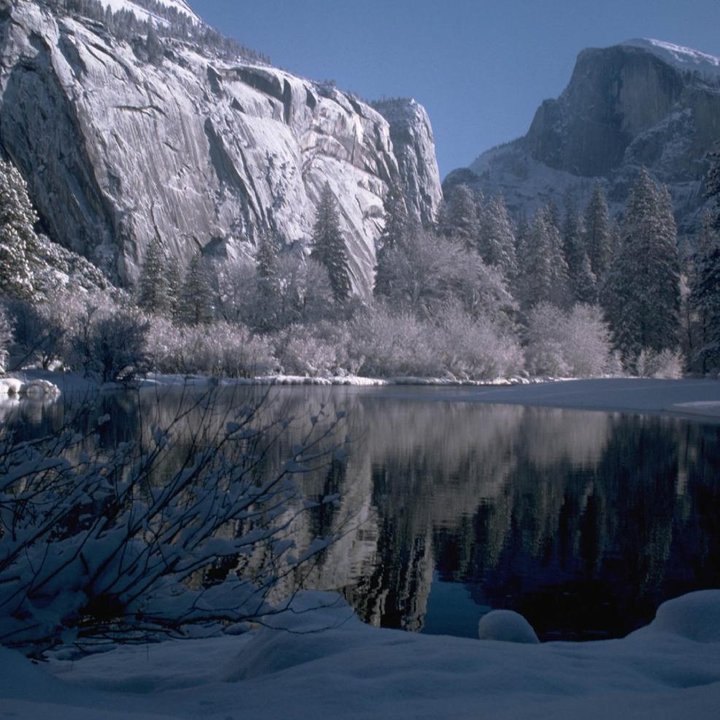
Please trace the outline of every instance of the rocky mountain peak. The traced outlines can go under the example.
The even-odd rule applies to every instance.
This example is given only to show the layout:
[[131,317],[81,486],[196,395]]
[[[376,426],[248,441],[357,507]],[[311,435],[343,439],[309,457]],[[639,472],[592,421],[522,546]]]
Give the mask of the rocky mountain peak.
[[578,200],[586,199],[597,181],[605,185],[611,202],[623,203],[628,188],[642,166],[647,167],[656,180],[669,185],[681,231],[692,232],[702,208],[702,179],[705,173],[707,152],[720,137],[720,59],[693,50],[658,40],[632,40],[612,47],[585,49],[579,55],[568,86],[558,98],[542,102],[525,137],[483,153],[470,167],[451,174],[446,183],[467,182],[490,194],[502,192],[514,212],[528,212],[551,199],[561,204],[566,193],[572,191]]

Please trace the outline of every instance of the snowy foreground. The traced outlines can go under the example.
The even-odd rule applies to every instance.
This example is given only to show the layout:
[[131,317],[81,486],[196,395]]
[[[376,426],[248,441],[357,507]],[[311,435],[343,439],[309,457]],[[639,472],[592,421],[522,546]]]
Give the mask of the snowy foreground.
[[[413,634],[364,626],[336,595],[305,593],[292,611],[239,634],[111,649],[105,653],[74,660],[58,655],[47,663],[33,664],[16,652],[0,648],[0,718],[66,720],[192,718],[214,719],[371,718],[453,718],[588,720],[605,718],[717,720],[720,716],[720,589],[693,593],[662,605],[653,624],[623,639],[586,643],[522,644],[505,640],[473,639]],[[720,381],[595,380],[502,388],[440,388],[437,400],[504,403],[720,416]],[[495,624],[501,638],[527,638],[533,635],[501,622]],[[393,395],[418,392],[411,387],[387,386],[376,390]]]
[[307,609],[326,603],[326,608],[272,619],[280,629],[256,627],[240,635],[121,648],[77,661],[54,660],[45,665],[33,665],[16,653],[0,649],[0,718],[69,720],[191,718],[221,719],[364,718],[474,718],[633,719],[686,718],[716,720],[720,715],[720,589],[691,594],[662,605],[653,624],[621,640],[577,644],[567,643],[529,644],[420,635],[362,625],[335,596],[313,593],[301,598]]

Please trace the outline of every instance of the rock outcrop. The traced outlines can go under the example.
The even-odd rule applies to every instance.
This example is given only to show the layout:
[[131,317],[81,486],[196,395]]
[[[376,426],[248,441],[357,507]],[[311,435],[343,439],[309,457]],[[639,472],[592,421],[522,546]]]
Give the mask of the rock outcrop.
[[77,15],[59,15],[40,3],[23,0],[0,0],[0,145],[24,175],[46,231],[54,240],[92,260],[122,284],[132,284],[150,240],[158,236],[171,256],[184,264],[196,250],[232,258],[252,254],[259,230],[274,228],[287,242],[308,244],[320,191],[328,182],[338,202],[355,292],[364,295],[371,291],[377,238],[383,223],[383,200],[390,184],[397,184],[406,195],[408,205],[419,220],[430,220],[442,197],[430,126],[424,110],[411,100],[397,105],[387,121],[383,114],[350,95],[272,67],[244,60],[228,61],[190,42],[162,38],[163,54],[152,63],[143,52],[143,37],[120,42],[102,24]]
[[561,204],[565,193],[572,190],[579,201],[585,199],[597,180],[605,184],[610,201],[619,208],[641,165],[647,167],[656,180],[668,185],[674,201],[676,215],[682,232],[691,232],[696,228],[702,204],[702,180],[707,168],[706,153],[720,138],[720,59],[671,44],[652,40],[634,40],[609,48],[583,50],[578,57],[570,83],[558,99],[545,101],[539,108],[526,136],[484,153],[466,169],[453,172],[446,183],[468,182],[488,193],[502,192],[512,210],[528,212],[551,199]]

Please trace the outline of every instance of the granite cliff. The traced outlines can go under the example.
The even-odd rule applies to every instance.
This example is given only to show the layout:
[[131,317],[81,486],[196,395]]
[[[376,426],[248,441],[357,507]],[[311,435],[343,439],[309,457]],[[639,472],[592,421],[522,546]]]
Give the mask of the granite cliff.
[[583,50],[579,55],[570,82],[559,98],[542,102],[525,137],[483,153],[467,168],[451,173],[446,183],[467,182],[488,193],[503,192],[509,206],[517,212],[532,212],[536,206],[553,198],[560,205],[566,192],[573,191],[580,201],[585,199],[597,180],[605,185],[610,202],[620,207],[641,166],[647,167],[655,179],[669,186],[681,232],[693,232],[703,204],[702,180],[707,168],[706,153],[720,138],[720,59],[699,52],[657,40],[632,40],[614,47]]
[[[120,284],[132,284],[150,240],[159,236],[171,257],[183,263],[197,250],[229,258],[252,255],[259,230],[275,229],[287,243],[308,244],[320,191],[328,182],[338,203],[355,292],[364,295],[371,291],[377,238],[382,228],[383,199],[391,183],[403,189],[409,209],[419,221],[432,219],[442,198],[430,123],[424,110],[411,99],[375,108],[327,84],[319,84],[265,64],[240,57],[230,60],[195,43],[161,36],[161,50],[151,60],[143,48],[150,42],[141,36],[120,40],[102,22],[34,0],[0,0],[0,147],[25,176],[44,228],[53,240],[93,261]],[[192,13],[186,3],[171,2],[182,12]],[[113,5],[133,5],[129,0],[113,0]]]

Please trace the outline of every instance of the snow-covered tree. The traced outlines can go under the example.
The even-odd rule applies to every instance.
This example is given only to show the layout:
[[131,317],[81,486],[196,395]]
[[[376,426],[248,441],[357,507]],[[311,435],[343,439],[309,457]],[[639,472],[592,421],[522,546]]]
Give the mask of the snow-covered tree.
[[720,369],[720,234],[714,230],[711,216],[706,214],[702,232],[698,241],[698,248],[694,258],[689,301],[692,320],[691,332],[692,342],[691,355],[688,359],[690,368],[704,373],[710,371]]
[[7,312],[4,307],[0,306],[0,375],[4,374],[6,367],[10,345],[13,339],[13,326]]
[[138,374],[147,370],[146,338],[149,327],[146,317],[135,307],[121,307],[100,299],[87,298],[84,303],[85,311],[77,323],[69,342],[71,349],[68,360],[70,366],[82,371],[86,376],[95,378],[102,382],[125,382],[131,380]]
[[585,246],[590,263],[590,268],[599,283],[602,283],[608,270],[612,257],[613,243],[612,230],[607,202],[601,185],[596,184],[594,188],[593,193],[584,213],[584,224]]
[[255,325],[260,331],[265,332],[276,330],[280,321],[279,316],[281,312],[281,281],[279,273],[279,242],[273,233],[269,231],[261,232],[258,240],[256,258],[256,287],[257,291],[255,321]]
[[499,268],[507,280],[511,281],[515,279],[518,271],[515,247],[516,239],[504,200],[501,195],[490,199],[480,210],[480,219],[478,250],[482,258],[486,264]]
[[336,201],[328,183],[326,183],[321,193],[320,200],[316,210],[316,217],[313,230],[311,257],[324,266],[327,270],[336,303],[343,303],[349,298],[351,290],[351,282],[345,243],[342,235]]
[[37,216],[30,201],[25,181],[12,163],[0,159],[0,292],[15,297],[30,297],[33,293],[33,278],[32,267],[34,254],[37,248],[37,236],[34,230],[34,225],[37,221]]
[[646,170],[642,170],[629,196],[622,225],[622,245],[612,265],[603,295],[603,303],[612,331],[614,344],[628,368],[634,370],[638,358],[643,350],[658,353],[664,350],[677,350],[680,319],[680,269],[677,245],[677,236],[670,197],[666,189],[657,187]]
[[377,242],[376,263],[376,272],[374,290],[375,296],[386,296],[392,291],[388,285],[392,275],[392,268],[389,264],[388,257],[394,250],[402,246],[411,229],[404,197],[395,185],[391,185],[384,199],[384,223],[382,232]]
[[138,281],[137,296],[138,305],[146,311],[165,316],[171,316],[177,301],[176,293],[178,288],[173,287],[173,277],[171,269],[176,265],[170,262],[163,250],[160,239],[156,237],[149,243],[141,267]]
[[582,217],[577,212],[573,203],[569,202],[567,206],[562,230],[564,255],[567,264],[569,288],[574,301],[582,303],[591,304],[595,302],[597,298],[596,278],[592,270],[585,243],[586,235]]
[[548,207],[537,210],[528,232],[524,250],[524,256],[520,258],[522,272],[521,291],[523,304],[527,309],[541,302],[550,302],[560,307],[569,305],[570,295],[568,285],[568,270],[563,251],[560,232],[553,219],[553,214]]
[[438,227],[441,234],[446,237],[450,237],[462,244],[467,248],[477,249],[479,244],[480,230],[480,221],[478,211],[478,198],[471,188],[463,183],[455,186],[449,191],[441,209],[438,221]]
[[475,316],[484,315],[498,321],[502,318],[507,321],[514,312],[514,303],[506,287],[501,272],[495,268],[488,267],[474,250],[470,250],[451,239],[440,236],[429,230],[418,229],[409,234],[402,246],[390,250],[387,255],[387,266],[388,290],[384,296],[391,308],[425,318],[431,318],[439,307],[450,301],[459,301],[468,313]]
[[710,220],[710,224],[713,230],[720,232],[720,144],[716,144],[716,149],[709,154],[710,165],[705,180],[705,193],[706,197],[714,200],[714,207],[711,213]]
[[208,268],[202,254],[198,252],[194,255],[189,264],[184,276],[177,304],[177,316],[179,321],[188,325],[195,325],[209,323],[214,317],[213,297],[214,293]]
[[693,270],[690,280],[690,293],[689,302],[691,317],[690,335],[692,339],[691,355],[688,359],[689,368],[700,372],[717,371],[720,367],[720,151],[709,154],[711,163],[706,179],[706,197],[714,200],[714,207],[705,214],[693,264]]

